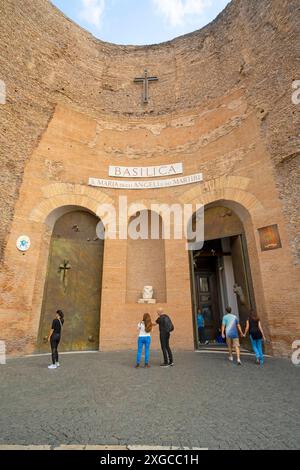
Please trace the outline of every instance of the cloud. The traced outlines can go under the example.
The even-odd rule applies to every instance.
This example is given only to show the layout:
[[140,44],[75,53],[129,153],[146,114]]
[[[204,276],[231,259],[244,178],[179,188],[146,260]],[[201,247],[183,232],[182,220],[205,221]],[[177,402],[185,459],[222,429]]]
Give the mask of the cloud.
[[171,26],[175,27],[184,25],[188,21],[196,16],[200,16],[205,12],[206,8],[210,7],[212,3],[211,0],[152,0],[159,13],[163,15],[166,20]]
[[80,19],[81,19],[87,23],[97,27],[99,28],[101,25],[101,20],[104,12],[105,6],[105,0],[80,0],[82,5],[79,14]]

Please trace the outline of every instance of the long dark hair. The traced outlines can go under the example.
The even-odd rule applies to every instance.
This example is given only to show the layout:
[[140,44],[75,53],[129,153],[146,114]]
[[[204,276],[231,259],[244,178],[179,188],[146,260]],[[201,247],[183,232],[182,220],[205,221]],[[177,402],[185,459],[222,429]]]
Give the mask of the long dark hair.
[[64,324],[64,314],[62,310],[59,310],[55,313],[58,315],[59,315],[61,323]]
[[258,323],[260,320],[259,316],[257,314],[253,309],[250,314],[250,319],[253,321]]
[[145,330],[148,334],[149,333],[152,331],[153,326],[150,314],[149,313],[145,313],[147,314],[144,314],[143,321],[145,325]]

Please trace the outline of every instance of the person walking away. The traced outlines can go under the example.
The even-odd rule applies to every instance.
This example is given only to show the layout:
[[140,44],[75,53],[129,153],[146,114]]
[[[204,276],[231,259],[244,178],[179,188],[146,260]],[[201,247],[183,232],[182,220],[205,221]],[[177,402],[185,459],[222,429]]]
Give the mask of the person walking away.
[[50,342],[52,355],[52,364],[47,367],[50,369],[56,369],[60,367],[58,351],[58,346],[61,340],[62,330],[64,322],[64,313],[60,310],[56,311],[56,316],[52,323],[52,326],[49,334],[48,341]]
[[159,318],[155,321],[159,325],[161,349],[163,353],[164,361],[161,365],[161,367],[165,367],[174,366],[173,355],[170,346],[170,340],[171,332],[175,330],[172,322],[169,316],[164,313],[163,309],[158,309],[157,313]]
[[[232,314],[232,310],[230,306],[226,308],[226,313],[223,318],[222,325],[222,337],[226,340],[229,352],[229,359],[232,363],[233,359],[233,347],[235,348],[237,356],[237,364],[241,366],[240,351],[239,332],[242,337],[243,333],[238,319],[236,315]],[[226,336],[224,335],[226,331]]]
[[198,335],[199,343],[202,344],[208,345],[209,343],[209,342],[206,337],[205,326],[205,320],[204,315],[201,309],[198,310],[197,319]]
[[149,313],[145,313],[143,317],[143,321],[138,324],[139,337],[138,338],[138,347],[136,363],[136,368],[140,367],[141,360],[142,358],[143,350],[145,347],[145,368],[150,368],[149,360],[150,360],[151,333],[154,325],[155,327],[156,325],[152,323],[151,317]]
[[251,342],[253,350],[256,356],[256,363],[262,367],[264,364],[263,341],[267,341],[261,324],[260,319],[256,313],[256,312],[252,311],[249,318],[246,323],[246,327],[244,337],[246,337],[249,332]]

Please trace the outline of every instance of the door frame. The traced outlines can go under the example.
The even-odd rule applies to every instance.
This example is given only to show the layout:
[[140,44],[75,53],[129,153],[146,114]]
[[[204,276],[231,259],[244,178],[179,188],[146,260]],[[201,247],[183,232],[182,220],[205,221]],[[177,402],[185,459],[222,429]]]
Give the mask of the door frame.
[[[215,257],[216,265],[214,270],[202,270],[196,271],[194,265],[193,252],[190,252],[189,256],[190,264],[191,295],[192,304],[194,340],[194,344],[195,350],[199,350],[198,336],[197,317],[199,301],[199,293],[197,283],[197,277],[203,275],[207,276],[209,275],[214,276],[214,280],[216,289],[215,296],[212,303],[214,304],[213,308],[214,318],[217,313],[221,316],[221,309],[222,303],[221,299],[220,292],[221,287],[219,277],[217,274],[218,264],[218,257]],[[206,257],[209,258],[209,256]]]
[[[42,293],[42,300],[40,309],[39,322],[36,335],[35,344],[35,353],[43,353],[41,352],[44,343],[46,346],[46,342],[42,336],[44,325],[43,321],[44,319],[44,314],[46,310],[47,298],[48,298],[47,294],[49,287],[50,275],[55,244],[53,243],[53,239],[56,223],[63,217],[74,212],[86,213],[95,218],[95,220],[102,221],[97,215],[92,212],[81,207],[74,207],[73,210],[65,212],[59,217],[58,217],[53,225],[49,243],[47,260],[45,278]],[[105,243],[103,239],[102,254],[102,261],[99,266],[101,270],[101,280],[99,290],[99,301],[98,324],[96,337],[97,341],[97,347],[94,349],[83,349],[87,351],[100,351],[100,339],[101,319],[102,301],[103,279],[104,265]],[[51,324],[49,321],[49,332],[51,328]],[[52,315],[55,316],[55,310]],[[82,243],[77,241],[80,245]],[[72,352],[73,350],[67,350]]]
[[[41,334],[43,329],[43,316],[44,314],[47,297],[46,292],[48,291],[49,275],[51,264],[53,249],[52,236],[51,236],[49,249],[47,263],[46,275],[44,285],[43,292],[43,296],[40,314],[39,322],[39,326],[36,340],[35,345],[35,349],[38,354],[40,351],[40,341],[43,342],[45,338],[41,338]],[[50,324],[49,326],[49,333],[50,331]],[[46,340],[45,343],[46,345]]]
[[[193,251],[189,251],[190,277],[191,292],[192,310],[193,324],[194,338],[194,344],[195,350],[199,350],[198,339],[197,317],[198,301],[198,290],[196,276],[197,278],[197,272],[195,269],[194,262]],[[228,238],[235,237],[239,237],[241,242],[242,256],[243,266],[246,278],[249,299],[251,308],[256,309],[256,303],[253,284],[250,262],[245,233],[236,234]],[[217,265],[216,267],[215,274],[216,278],[217,296],[216,302],[217,301],[220,314],[221,316],[222,302],[221,294],[222,286],[219,277],[217,274]],[[202,271],[200,269],[199,273]],[[206,271],[204,269],[203,273]]]

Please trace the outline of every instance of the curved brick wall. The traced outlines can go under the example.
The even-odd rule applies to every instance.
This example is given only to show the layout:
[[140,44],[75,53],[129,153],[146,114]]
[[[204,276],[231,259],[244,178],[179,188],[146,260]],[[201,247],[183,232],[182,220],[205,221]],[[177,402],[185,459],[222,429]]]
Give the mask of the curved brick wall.
[[[170,113],[196,111],[198,105],[209,107],[212,101],[237,89],[243,89],[249,106],[256,110],[261,121],[261,131],[264,142],[270,153],[286,219],[295,262],[299,262],[299,191],[300,175],[299,146],[300,110],[291,102],[292,83],[297,77],[297,55],[299,58],[299,0],[234,0],[218,18],[204,29],[164,44],[141,47],[112,45],[99,41],[64,17],[62,13],[45,0],[2,0],[0,6],[0,77],[7,85],[8,95],[7,104],[0,106],[0,143],[1,177],[0,201],[1,213],[0,241],[2,254],[10,227],[25,165],[46,128],[57,104],[68,104],[81,112],[100,119],[120,116],[122,122],[138,118],[146,120],[154,116],[165,118]],[[140,88],[133,83],[133,78],[140,75],[146,66],[160,78],[160,84],[151,87],[151,101],[146,112],[140,100]]]

